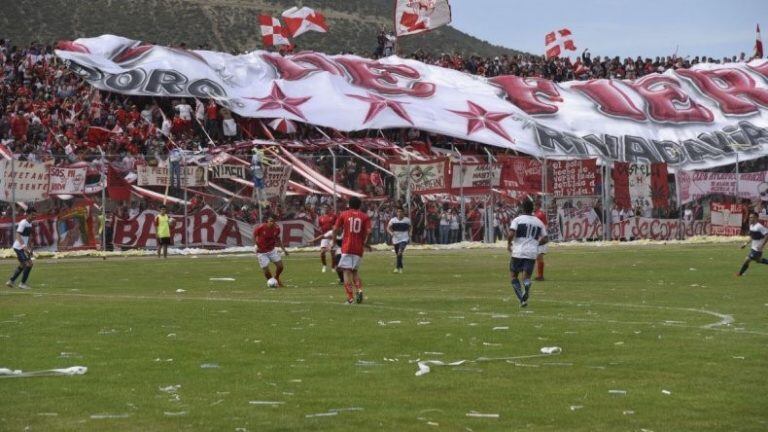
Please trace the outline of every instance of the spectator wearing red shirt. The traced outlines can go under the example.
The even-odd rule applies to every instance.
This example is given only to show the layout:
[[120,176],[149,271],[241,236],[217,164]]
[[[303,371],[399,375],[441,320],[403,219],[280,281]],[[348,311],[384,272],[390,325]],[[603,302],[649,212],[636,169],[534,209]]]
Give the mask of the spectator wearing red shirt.
[[[362,281],[359,275],[359,267],[362,260],[364,248],[367,243],[371,228],[371,221],[367,214],[361,211],[361,200],[356,197],[351,197],[348,204],[349,209],[341,213],[337,219],[333,234],[333,239],[343,232],[342,254],[337,267],[343,270],[344,286],[347,297],[347,305],[354,302],[361,303],[363,299]],[[357,291],[353,296],[353,286]]]
[[279,287],[283,287],[280,276],[284,269],[279,251],[276,250],[276,246],[280,246],[285,255],[289,255],[282,242],[281,231],[280,227],[277,225],[273,216],[269,216],[266,223],[260,225],[255,228],[253,234],[254,241],[256,245],[256,253],[259,264],[263,271],[264,275],[267,280],[273,278],[269,268],[270,262],[275,264],[275,277]]
[[[544,270],[545,266],[544,261],[544,255],[548,252],[548,248],[546,244],[544,245],[540,245],[537,257],[537,275],[535,279],[537,281],[544,281]],[[548,222],[546,214],[543,210],[541,205],[541,201],[537,199],[536,205],[536,209],[533,215],[540,220],[546,228],[548,226]]]
[[369,193],[371,186],[370,176],[367,171],[366,167],[363,167],[357,177],[357,183],[358,189],[364,193]]
[[14,139],[18,141],[25,141],[29,127],[29,123],[21,110],[11,119],[10,126],[11,124],[11,131]]
[[212,98],[208,103],[205,109],[205,128],[207,132],[213,140],[219,139],[220,136],[219,131],[218,112],[218,108],[214,100]]

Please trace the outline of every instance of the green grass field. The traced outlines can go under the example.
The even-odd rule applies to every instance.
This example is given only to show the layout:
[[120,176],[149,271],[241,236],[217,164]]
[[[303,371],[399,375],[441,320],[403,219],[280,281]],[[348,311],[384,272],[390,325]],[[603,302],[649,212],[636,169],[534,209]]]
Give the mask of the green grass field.
[[[367,296],[363,305],[345,306],[343,291],[331,273],[321,274],[316,254],[293,254],[286,259],[285,289],[268,290],[252,257],[114,258],[107,260],[39,260],[30,280],[33,290],[0,289],[0,367],[30,371],[81,365],[89,368],[83,376],[0,378],[0,430],[5,431],[494,431],[768,431],[768,266],[754,265],[743,279],[733,277],[746,253],[732,244],[705,245],[572,248],[554,247],[548,258],[547,281],[534,284],[529,308],[520,309],[508,282],[506,252],[501,250],[408,251],[405,274],[392,274],[392,253],[367,254],[362,270]],[[457,366],[434,367],[427,375],[415,376],[418,360],[469,361]],[[560,355],[540,356],[541,347],[562,346]],[[7,259],[1,268],[8,274],[16,264]],[[224,276],[236,281],[210,281]]]

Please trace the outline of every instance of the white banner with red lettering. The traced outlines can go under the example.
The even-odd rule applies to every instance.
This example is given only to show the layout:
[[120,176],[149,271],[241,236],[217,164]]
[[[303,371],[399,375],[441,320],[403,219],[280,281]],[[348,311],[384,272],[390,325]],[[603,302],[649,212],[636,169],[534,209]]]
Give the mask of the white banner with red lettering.
[[235,56],[224,53],[157,46],[111,35],[60,42],[56,54],[67,62],[68,67],[95,87],[115,93],[163,97],[215,97],[218,103],[245,117],[285,118],[343,131],[413,128],[511,149],[539,157],[584,159],[593,157],[639,163],[666,162],[672,170],[715,167],[735,163],[737,151],[741,162],[768,154],[768,60],[755,60],[749,63],[707,64],[650,75],[634,81],[601,79],[558,83],[535,77],[501,76],[488,79],[397,57],[373,60],[351,55],[330,56],[309,51],[287,56],[261,51]]
[[498,164],[462,164],[454,163],[451,168],[452,174],[452,179],[451,186],[453,194],[457,194],[463,189],[464,194],[487,193],[493,188],[498,188],[501,183],[501,176],[502,166]]
[[[671,240],[697,236],[710,235],[710,223],[705,221],[697,221],[690,223],[686,223],[678,219],[663,219],[636,217],[632,217],[611,225],[611,239],[616,240],[644,239],[657,240]],[[561,234],[560,241],[597,240],[602,239],[604,235],[603,223],[597,218],[590,215],[571,217],[561,217]]]
[[[187,217],[186,233],[184,227],[184,216],[171,215],[174,222],[172,229],[172,244],[176,247],[183,247],[186,243],[189,247],[210,248],[223,248],[249,246],[253,245],[253,231],[254,225],[234,220],[218,214],[212,208],[206,207]],[[133,219],[115,219],[113,242],[116,247],[127,248],[153,248],[157,246],[156,239],[156,229],[154,221],[158,212],[153,210],[146,210]],[[316,229],[312,223],[304,220],[280,221],[283,244],[287,246],[298,246],[308,244],[316,235]]]
[[[164,186],[169,185],[173,186],[170,181],[171,168],[167,166],[163,167],[154,167],[143,165],[137,167],[137,182],[139,186]],[[179,183],[184,187],[202,187],[207,185],[207,171],[205,167],[197,166],[181,166],[179,170]]]
[[741,234],[742,225],[744,217],[744,208],[741,204],[731,203],[717,203],[713,202],[710,204],[711,226],[711,234],[721,236],[737,236]]
[[709,195],[718,194],[745,199],[768,201],[768,171],[761,172],[736,174],[737,173],[691,172],[682,170],[677,172],[675,176],[680,205],[703,198]]
[[85,184],[87,168],[68,168],[48,166],[49,182],[49,194],[54,195],[67,194],[65,195],[78,194],[82,194],[85,189]]

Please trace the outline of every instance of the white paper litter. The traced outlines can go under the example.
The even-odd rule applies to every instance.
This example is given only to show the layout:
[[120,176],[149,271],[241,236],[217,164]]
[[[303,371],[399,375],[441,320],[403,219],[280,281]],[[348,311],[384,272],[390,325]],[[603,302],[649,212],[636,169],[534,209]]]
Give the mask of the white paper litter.
[[585,406],[580,405],[571,405],[570,408],[571,411],[574,411],[585,408],[583,407]]
[[251,405],[258,405],[275,406],[284,404],[286,402],[278,401],[265,401],[253,400],[248,402]]
[[95,414],[90,416],[91,419],[116,419],[129,418],[131,414]]
[[442,361],[436,360],[428,360],[426,361],[419,361],[418,366],[419,370],[415,374],[415,376],[421,376],[426,374],[431,371],[431,366],[457,366],[462,364],[466,362],[466,360],[462,360],[450,363],[446,363]]
[[168,417],[174,417],[185,416],[189,413],[187,411],[173,412],[164,411],[164,415]]
[[500,416],[499,414],[495,413],[480,413],[472,411],[466,414],[467,417],[484,418],[499,418]]
[[663,389],[661,392],[666,395],[671,395],[672,393],[671,391]]
[[235,278],[225,277],[212,277],[208,279],[211,281],[226,281],[230,282],[235,281],[237,280]]
[[551,346],[549,347],[543,347],[540,349],[540,353],[549,355],[554,354],[558,354],[562,352],[562,348],[560,347],[555,346]]
[[338,415],[338,411],[332,411],[330,412],[318,413],[305,415],[306,418],[319,417],[325,417],[334,416]]
[[0,378],[34,377],[47,376],[66,376],[83,375],[87,372],[88,368],[83,366],[73,366],[68,368],[52,369],[47,370],[31,371],[25,372],[21,370],[13,370],[6,368],[0,368]]
[[630,410],[626,410],[621,413],[624,415],[634,415],[635,413],[634,411]]
[[498,327],[493,327],[493,331],[509,330],[509,327],[507,326],[496,326]]
[[608,391],[609,394],[624,395],[628,394],[626,390],[621,390],[613,389]]
[[177,288],[176,293],[183,293],[187,291],[183,289],[182,289],[178,289]]
[[200,367],[202,369],[216,369],[220,368],[219,364],[215,363],[203,363],[205,364],[201,364]]

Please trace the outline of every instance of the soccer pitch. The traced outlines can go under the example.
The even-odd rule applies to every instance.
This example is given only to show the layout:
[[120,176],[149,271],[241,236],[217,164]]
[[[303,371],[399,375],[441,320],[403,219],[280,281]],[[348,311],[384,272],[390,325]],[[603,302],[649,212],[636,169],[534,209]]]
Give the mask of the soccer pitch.
[[[32,290],[0,289],[0,367],[30,371],[77,366],[89,367],[83,376],[0,378],[0,431],[375,431],[768,431],[768,266],[753,264],[744,278],[733,277],[747,253],[733,244],[653,246],[553,247],[547,259],[547,281],[534,283],[528,309],[521,309],[509,284],[507,252],[502,250],[406,251],[405,274],[392,274],[392,252],[367,253],[361,270],[367,297],[362,305],[343,306],[344,294],[333,273],[321,274],[317,254],[293,254],[286,258],[285,289],[267,289],[253,256],[206,257],[39,260],[30,279]],[[417,360],[464,361],[458,366],[438,366],[419,377]],[[541,347],[562,347],[561,354],[541,355]],[[16,262],[5,260],[4,269],[9,274]]]

